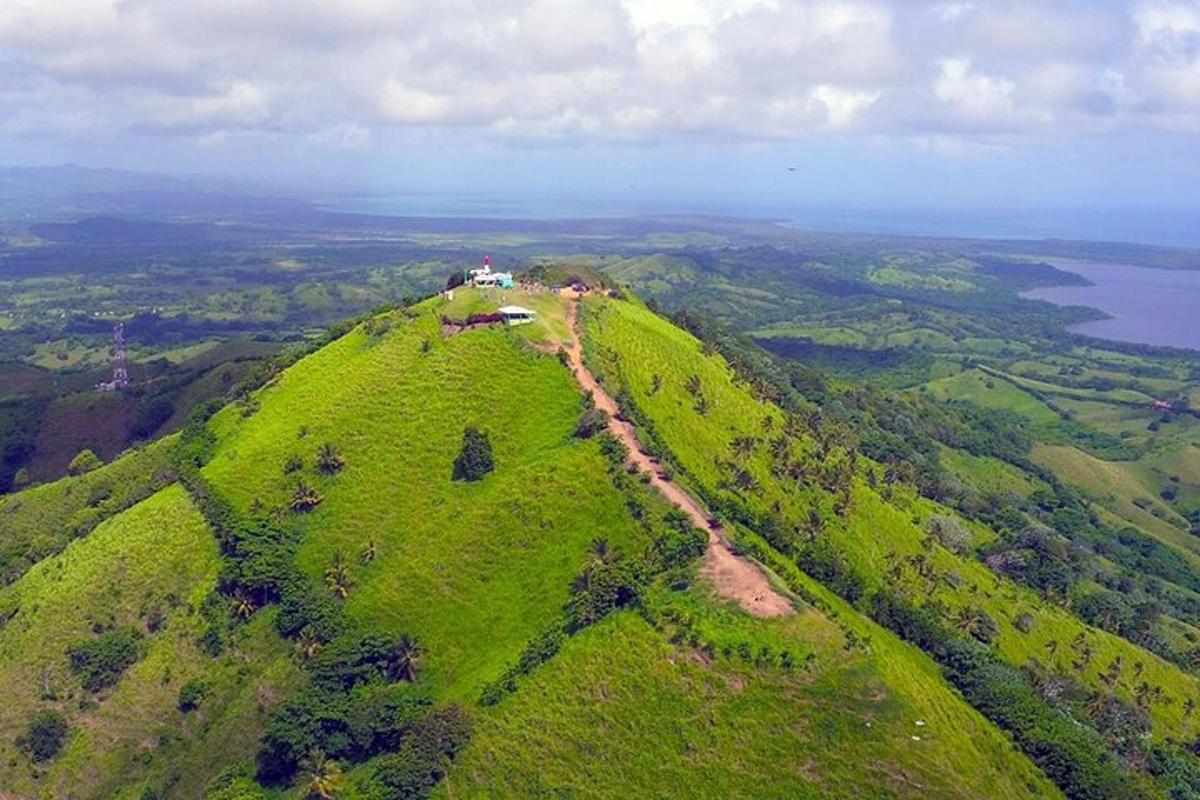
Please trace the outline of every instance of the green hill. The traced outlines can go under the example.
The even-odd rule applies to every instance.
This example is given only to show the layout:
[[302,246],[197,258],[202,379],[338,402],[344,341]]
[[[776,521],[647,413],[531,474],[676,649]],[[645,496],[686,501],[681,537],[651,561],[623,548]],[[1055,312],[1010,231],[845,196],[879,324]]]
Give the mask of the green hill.
[[[566,296],[457,290],[453,301],[438,298],[370,317],[223,407],[202,407],[174,437],[90,473],[18,493],[0,504],[0,544],[13,581],[0,594],[0,674],[15,699],[0,710],[0,786],[23,797],[303,797],[315,775],[327,779],[341,797],[508,797],[745,796],[918,798],[1163,796],[1188,782],[1198,765],[1167,741],[1191,741],[1200,731],[1187,703],[1200,692],[1193,676],[1115,635],[1094,628],[989,569],[966,549],[929,541],[928,518],[952,515],[859,453],[841,428],[776,405],[718,353],[633,300],[592,294],[581,302],[586,362],[620,404],[665,475],[719,518],[743,561],[762,571],[795,612],[763,620],[720,596],[699,569],[706,536],[631,468],[556,348],[571,338]],[[1114,743],[1115,729],[1096,730],[1073,704],[1054,705],[1024,668],[1039,665],[1047,682],[1086,646],[1089,656],[1062,691],[1081,707],[1096,697],[1146,722],[1136,737]],[[451,325],[508,301],[538,310],[534,326]],[[1027,493],[1038,487],[996,462],[960,458],[962,468]],[[976,545],[997,535],[973,522]],[[1118,655],[1126,671],[1106,684]]]

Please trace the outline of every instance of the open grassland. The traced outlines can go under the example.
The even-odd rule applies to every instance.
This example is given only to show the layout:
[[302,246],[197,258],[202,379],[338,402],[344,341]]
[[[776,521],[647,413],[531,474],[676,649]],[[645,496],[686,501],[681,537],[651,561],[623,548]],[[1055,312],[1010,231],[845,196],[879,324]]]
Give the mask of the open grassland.
[[1158,492],[1169,483],[1140,462],[1114,462],[1101,460],[1070,446],[1036,445],[1033,451],[1034,460],[1050,469],[1063,480],[1081,488],[1098,503],[1124,520],[1176,548],[1195,554],[1200,552],[1200,541],[1188,533],[1188,523],[1172,506],[1161,499]]
[[1060,416],[1038,399],[1005,381],[977,369],[966,371],[954,376],[930,382],[923,387],[931,397],[942,400],[962,400],[987,408],[1015,413],[1028,419],[1033,423],[1045,423],[1052,424],[1058,421]]
[[[249,419],[230,407],[212,422],[221,442],[205,473],[239,508],[283,506],[300,476],[321,491],[325,501],[304,519],[300,563],[318,582],[337,550],[352,560],[352,586],[345,606],[351,618],[364,628],[415,634],[426,649],[425,676],[430,685],[450,699],[474,701],[483,684],[496,678],[534,635],[557,616],[593,538],[606,537],[613,546],[641,549],[640,533],[606,474],[607,463],[594,444],[572,438],[583,400],[571,376],[554,357],[525,348],[517,329],[485,328],[440,339],[435,305],[414,318],[396,317],[392,330],[374,337],[358,329],[297,364],[256,398],[262,407]],[[479,483],[452,482],[451,471],[467,424],[487,432],[495,452],[496,470]],[[325,442],[334,443],[345,459],[346,467],[332,478],[314,473],[315,450]],[[377,544],[377,557],[369,564],[357,563],[369,540]],[[283,464],[293,454],[305,465],[299,473],[284,474]]]
[[14,580],[34,563],[61,550],[74,538],[85,534],[101,522],[151,494],[174,480],[169,455],[175,437],[167,437],[81,476],[65,478],[53,483],[36,486],[18,494],[0,498],[0,576],[6,582]]
[[[1055,797],[1060,795],[998,736],[940,685],[927,695],[905,694],[880,676],[876,657],[848,652],[827,638],[833,626],[817,612],[806,612],[786,620],[752,625],[774,627],[767,636],[777,647],[816,644],[821,654],[805,669],[758,668],[730,657],[673,643],[635,614],[620,614],[571,641],[557,659],[524,684],[518,693],[481,718],[473,741],[445,784],[441,797],[565,796],[594,798],[673,795],[686,785],[690,797],[791,797],[795,798],[878,797]],[[727,620],[716,620],[719,630],[727,630]],[[913,685],[930,675],[914,676]]]
[[956,448],[943,447],[940,451],[941,463],[966,484],[983,492],[998,494],[1012,493],[1025,498],[1038,489],[1046,488],[1044,482],[1005,462],[991,456],[976,456]]
[[[933,506],[925,503],[908,512],[884,501],[874,492],[859,483],[845,523],[826,526],[824,533],[872,587],[910,580],[913,597],[938,600],[951,612],[965,606],[979,606],[995,618],[1000,630],[995,645],[1001,658],[1018,667],[1048,656],[1050,639],[1063,646],[1082,634],[1094,652],[1092,660],[1080,670],[1079,677],[1092,687],[1100,687],[1099,673],[1119,654],[1126,664],[1143,663],[1145,680],[1166,690],[1171,702],[1155,705],[1152,710],[1157,735],[1186,738],[1200,733],[1200,721],[1183,711],[1183,700],[1200,697],[1200,685],[1194,677],[1119,637],[1089,627],[1065,611],[1041,601],[1033,591],[997,577],[980,562],[937,546],[931,556],[938,579],[918,578],[909,567],[902,567],[898,578],[888,576],[891,568],[921,553],[925,536],[920,524]],[[733,376],[719,357],[704,355],[697,340],[634,304],[593,298],[587,302],[587,338],[593,363],[612,388],[625,385],[694,484],[711,498],[730,492],[714,454],[729,453],[732,438],[761,434],[763,417],[779,418],[780,411],[755,399]],[[758,514],[770,510],[775,504],[798,523],[820,498],[818,490],[775,476],[769,468],[766,448],[761,446],[741,464],[753,477],[757,488],[739,499]],[[709,408],[700,415],[684,386],[688,375],[697,375]],[[987,376],[978,371],[963,374],[957,384],[988,397]],[[996,386],[1008,405],[1034,400],[1023,392],[997,379]],[[1028,613],[1033,621],[1027,633],[1014,624],[1020,613]],[[1118,695],[1130,699],[1134,686],[1128,681],[1115,687]],[[661,375],[661,390],[652,392],[653,375]],[[938,382],[948,392],[950,383]]]
[[[213,538],[181,488],[173,485],[110,520],[60,554],[44,560],[0,594],[0,607],[15,614],[0,630],[0,679],[5,687],[5,701],[0,707],[0,780],[7,791],[58,797],[110,797],[118,788],[138,785],[140,775],[159,777],[173,770],[194,796],[219,766],[219,758],[245,754],[256,738],[257,692],[244,686],[264,660],[259,652],[272,641],[269,627],[245,631],[243,658],[217,662],[201,654],[194,645],[201,626],[196,607],[215,584],[219,563]],[[143,654],[113,688],[88,693],[68,668],[66,649],[103,631],[131,627],[143,631]],[[64,752],[47,767],[36,767],[12,744],[36,712],[56,708],[66,717],[71,730]],[[203,678],[216,688],[202,712],[185,721],[177,707],[180,686],[192,678]]]

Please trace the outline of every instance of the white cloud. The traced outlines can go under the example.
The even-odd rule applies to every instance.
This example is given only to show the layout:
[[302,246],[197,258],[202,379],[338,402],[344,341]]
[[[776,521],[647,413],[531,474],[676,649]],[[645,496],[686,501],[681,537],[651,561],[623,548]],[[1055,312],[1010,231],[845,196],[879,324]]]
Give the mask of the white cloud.
[[363,149],[385,139],[379,129],[447,127],[475,128],[486,137],[651,139],[699,135],[713,139],[782,138],[842,132],[898,137],[984,137],[1148,127],[1187,128],[1200,113],[1200,1],[1164,0],[1131,4],[1069,0],[926,0],[915,15],[908,0],[450,0],[435,4],[409,0],[57,0],[0,0],[0,127],[7,135],[70,136],[123,131],[197,135],[260,131],[322,147]]
[[953,114],[969,122],[987,125],[1005,125],[1011,120],[1015,110],[1014,100],[1015,84],[1011,81],[974,72],[969,58],[959,56],[940,60],[940,73],[934,84],[934,93],[941,102],[950,108]]

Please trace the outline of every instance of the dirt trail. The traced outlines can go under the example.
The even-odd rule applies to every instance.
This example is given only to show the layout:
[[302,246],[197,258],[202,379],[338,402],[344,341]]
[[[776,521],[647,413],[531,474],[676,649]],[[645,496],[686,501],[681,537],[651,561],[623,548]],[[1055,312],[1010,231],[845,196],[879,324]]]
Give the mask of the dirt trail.
[[619,407],[583,364],[581,340],[577,327],[578,293],[565,289],[564,294],[568,300],[567,324],[572,337],[566,352],[576,379],[583,389],[592,393],[596,406],[610,415],[609,430],[629,448],[629,462],[651,476],[651,485],[673,504],[688,515],[698,527],[708,532],[708,544],[700,573],[713,584],[720,597],[735,601],[750,614],[760,617],[782,616],[795,612],[792,603],[772,588],[766,576],[757,566],[734,555],[720,527],[708,517],[694,499],[666,477],[657,461],[645,452],[631,423],[619,418]]

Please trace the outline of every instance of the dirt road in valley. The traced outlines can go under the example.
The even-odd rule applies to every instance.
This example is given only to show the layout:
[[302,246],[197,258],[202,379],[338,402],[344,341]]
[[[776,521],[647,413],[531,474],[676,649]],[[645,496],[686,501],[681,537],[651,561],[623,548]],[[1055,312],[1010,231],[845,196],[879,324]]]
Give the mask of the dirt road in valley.
[[688,515],[698,527],[708,532],[708,544],[700,574],[713,584],[720,597],[735,601],[750,614],[760,617],[775,617],[795,613],[792,603],[772,588],[765,574],[756,565],[734,555],[720,527],[712,523],[697,502],[676,484],[666,478],[658,462],[645,452],[631,423],[619,418],[619,408],[584,365],[580,335],[577,328],[578,294],[571,290],[564,290],[568,303],[567,324],[572,337],[566,351],[575,377],[584,390],[592,393],[596,406],[610,415],[609,430],[629,448],[629,462],[651,476],[651,485],[673,504]]

